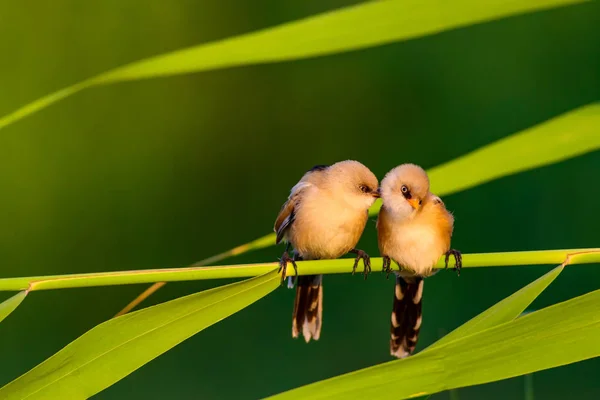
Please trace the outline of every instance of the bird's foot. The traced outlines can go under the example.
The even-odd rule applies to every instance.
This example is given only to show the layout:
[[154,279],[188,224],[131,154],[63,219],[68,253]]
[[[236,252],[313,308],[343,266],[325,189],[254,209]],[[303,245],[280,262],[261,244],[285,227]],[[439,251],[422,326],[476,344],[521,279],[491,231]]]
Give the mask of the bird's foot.
[[455,266],[453,269],[457,272],[457,276],[460,276],[460,274],[462,267],[462,256],[460,251],[453,249],[451,249],[446,253],[445,258],[445,269],[447,269],[450,255],[454,256],[455,262]]
[[371,264],[369,255],[363,251],[358,249],[352,249],[351,252],[357,255],[354,262],[352,274],[354,275],[356,271],[359,261],[361,258],[363,260],[364,268],[363,272],[365,281],[367,279],[368,275],[371,271]]
[[294,269],[295,273],[295,275],[293,279],[292,286],[296,281],[298,273],[297,266],[295,260],[289,256],[289,254],[285,251],[279,261],[279,263],[280,267],[278,271],[280,274],[282,271],[281,283],[285,282],[287,267],[287,262],[291,263]]
[[389,274],[392,273],[391,262],[391,258],[388,256],[383,256],[383,265],[382,272],[385,272],[386,274],[386,279],[389,279]]

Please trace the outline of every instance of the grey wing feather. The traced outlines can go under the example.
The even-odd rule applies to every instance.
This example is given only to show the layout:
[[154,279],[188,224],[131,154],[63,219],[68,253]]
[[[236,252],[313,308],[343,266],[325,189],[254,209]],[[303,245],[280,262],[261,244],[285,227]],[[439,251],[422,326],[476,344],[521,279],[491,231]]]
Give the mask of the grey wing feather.
[[276,244],[278,244],[282,241],[285,234],[287,230],[293,222],[295,217],[294,208],[294,204],[288,204],[293,202],[290,200],[284,205],[276,222],[275,228],[276,236]]
[[276,244],[279,244],[283,239],[287,230],[289,229],[295,218],[295,211],[298,206],[300,201],[300,197],[299,195],[305,188],[310,186],[310,184],[306,182],[301,181],[291,189],[291,193],[287,201],[283,205],[275,222],[274,229],[277,235],[276,240]]

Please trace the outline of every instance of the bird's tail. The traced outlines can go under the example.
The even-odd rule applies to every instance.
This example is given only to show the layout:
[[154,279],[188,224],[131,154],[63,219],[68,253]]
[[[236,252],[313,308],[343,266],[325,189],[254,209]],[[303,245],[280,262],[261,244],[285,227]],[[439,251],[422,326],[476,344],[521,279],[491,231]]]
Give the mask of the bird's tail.
[[419,277],[402,277],[396,274],[396,279],[395,292],[391,317],[391,334],[390,347],[391,355],[400,358],[404,358],[410,355],[414,350],[416,346],[422,320],[422,310],[423,278]]
[[318,340],[320,336],[322,319],[322,306],[323,298],[322,275],[312,275],[308,276],[298,276],[293,316],[292,337],[297,338],[301,332],[307,343],[312,339]]

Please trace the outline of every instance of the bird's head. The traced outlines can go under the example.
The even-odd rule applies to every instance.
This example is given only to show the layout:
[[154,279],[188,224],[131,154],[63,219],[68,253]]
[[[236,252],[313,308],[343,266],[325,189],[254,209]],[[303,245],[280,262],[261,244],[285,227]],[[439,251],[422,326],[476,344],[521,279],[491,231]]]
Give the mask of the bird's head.
[[421,209],[421,207],[429,192],[430,186],[428,177],[425,171],[420,167],[414,164],[402,164],[388,172],[381,183],[381,196],[383,201],[383,205],[397,217],[402,218],[407,218],[412,216]]
[[334,164],[329,167],[327,171],[327,184],[332,191],[343,196],[346,202],[356,209],[368,209],[380,195],[377,178],[368,168],[359,162],[351,160],[346,160]]

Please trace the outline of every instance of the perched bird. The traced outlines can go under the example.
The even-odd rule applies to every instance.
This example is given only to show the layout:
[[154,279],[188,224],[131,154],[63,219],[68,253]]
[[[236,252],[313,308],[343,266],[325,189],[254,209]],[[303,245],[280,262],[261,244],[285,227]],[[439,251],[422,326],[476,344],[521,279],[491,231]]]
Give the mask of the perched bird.
[[[365,279],[370,270],[370,258],[364,251],[355,248],[362,234],[368,219],[368,210],[379,195],[377,178],[367,167],[356,161],[349,160],[336,163],[330,166],[318,165],[309,170],[292,189],[287,201],[283,205],[275,222],[276,245],[283,241],[288,243],[279,264],[283,272],[281,280],[285,279],[287,262],[293,265],[297,275],[296,260],[336,259],[347,253],[356,253],[353,274],[361,258],[364,264]],[[292,335],[296,339],[301,332],[308,343],[310,339],[319,340],[321,330],[323,293],[322,275],[298,276],[293,316]],[[294,248],[293,259],[288,254],[290,246]]]
[[396,275],[395,293],[391,318],[391,330],[390,351],[393,356],[403,358],[411,354],[415,349],[422,320],[422,309],[423,279],[434,274],[433,268],[442,255],[446,255],[446,268],[450,254],[455,256],[455,268],[460,274],[461,260],[460,252],[450,248],[451,238],[453,231],[454,219],[439,197],[431,193],[428,176],[422,168],[413,164],[403,164],[388,172],[381,183],[381,196],[383,204],[378,217],[377,224],[379,251],[383,258],[383,270],[390,274],[392,259],[400,268]]

